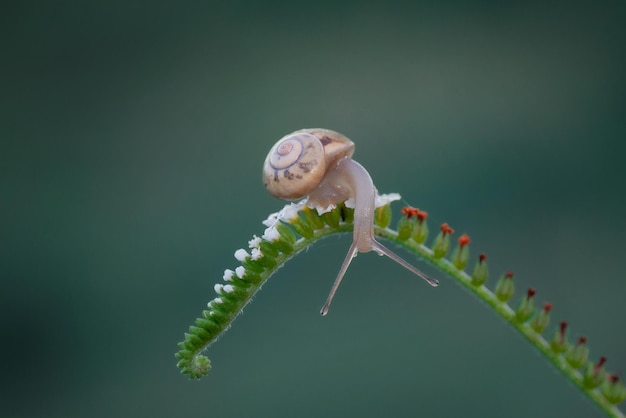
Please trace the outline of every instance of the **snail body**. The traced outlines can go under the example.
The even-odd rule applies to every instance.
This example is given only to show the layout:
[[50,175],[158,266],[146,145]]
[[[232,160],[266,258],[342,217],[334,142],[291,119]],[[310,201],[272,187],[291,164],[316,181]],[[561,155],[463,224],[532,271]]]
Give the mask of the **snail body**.
[[323,129],[303,129],[292,133],[280,139],[272,148],[266,157],[263,172],[264,184],[269,193],[276,197],[287,200],[294,200],[309,196],[307,201],[310,206],[325,207],[353,198],[355,203],[353,240],[328,297],[321,311],[321,315],[326,315],[335,293],[352,260],[358,253],[374,251],[381,255],[386,255],[423,279],[433,286],[438,286],[438,281],[429,277],[377,241],[374,235],[374,225],[375,203],[377,192],[370,175],[363,166],[351,158],[355,147],[353,142],[339,132]]

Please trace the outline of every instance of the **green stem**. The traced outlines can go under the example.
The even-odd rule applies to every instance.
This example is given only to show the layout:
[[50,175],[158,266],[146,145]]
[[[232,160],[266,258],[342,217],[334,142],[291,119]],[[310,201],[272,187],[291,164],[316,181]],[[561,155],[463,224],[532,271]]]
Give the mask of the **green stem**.
[[590,389],[584,386],[581,373],[569,365],[563,355],[554,352],[547,341],[526,322],[520,322],[516,320],[515,311],[506,303],[500,301],[495,294],[484,286],[474,286],[471,282],[471,277],[463,271],[458,269],[448,260],[444,258],[436,259],[433,254],[433,250],[409,240],[405,241],[400,240],[396,231],[390,229],[375,227],[376,235],[392,241],[419,256],[448,275],[493,309],[496,313],[510,324],[549,361],[602,410],[610,417],[623,418],[624,414],[614,405],[609,402],[598,389]]
[[[210,370],[210,361],[201,353],[227,330],[246,304],[251,300],[260,288],[284,263],[309,246],[330,235],[353,232],[352,211],[341,205],[329,213],[318,215],[314,210],[302,209],[294,218],[287,220],[280,218],[266,232],[267,239],[254,238],[249,246],[259,251],[256,257],[240,249],[235,255],[243,264],[236,269],[237,277],[225,277],[226,282],[216,285],[217,296],[185,335],[185,340],[179,344],[180,350],[176,355],[181,371],[193,378],[199,378]],[[504,301],[512,296],[513,288],[509,286],[510,294],[494,293],[483,285],[474,284],[471,277],[460,268],[465,265],[466,260],[454,263],[441,256],[448,250],[449,236],[443,235],[447,244],[433,247],[438,249],[437,254],[431,249],[415,241],[405,233],[402,240],[396,231],[379,225],[389,225],[391,214],[388,205],[383,207],[374,229],[377,236],[392,241],[425,260],[446,274],[485,303],[510,324],[568,379],[610,417],[624,418],[624,414],[616,406],[626,398],[626,388],[614,378],[608,379],[600,365],[596,371],[601,368],[601,384],[590,385],[587,371],[584,377],[573,364],[593,370],[585,352],[584,360],[578,364],[564,354],[549,344],[541,334],[545,325],[540,328],[531,326],[526,315],[520,316]],[[443,242],[440,235],[435,242]],[[469,243],[469,238],[465,236],[465,244]],[[568,345],[563,341],[563,348]]]

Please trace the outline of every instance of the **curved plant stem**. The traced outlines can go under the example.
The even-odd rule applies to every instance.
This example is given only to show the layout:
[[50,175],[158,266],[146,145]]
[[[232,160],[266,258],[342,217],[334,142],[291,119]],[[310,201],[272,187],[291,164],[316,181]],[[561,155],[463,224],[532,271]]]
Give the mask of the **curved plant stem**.
[[[432,249],[418,242],[424,242],[428,229],[425,220],[427,214],[412,208],[404,208],[398,232],[388,228],[392,216],[388,202],[377,210],[375,232],[377,236],[393,242],[425,260],[466,288],[514,328],[569,380],[576,386],[609,417],[625,418],[616,405],[626,400],[626,388],[615,375],[606,374],[603,367],[604,357],[596,366],[588,361],[588,351],[582,338],[576,346],[568,344],[565,334],[565,323],[561,323],[561,332],[549,342],[541,335],[549,321],[549,306],[544,307],[544,311],[535,311],[532,301],[534,290],[530,289],[527,297],[516,311],[507,303],[514,294],[511,274],[500,280],[493,292],[483,285],[487,277],[485,258],[482,254],[471,277],[463,269],[467,263],[469,238],[465,234],[459,238],[459,245],[450,260],[444,257],[450,246],[450,234],[454,231],[446,224],[441,225],[441,232],[434,241]],[[264,283],[289,259],[316,242],[330,235],[353,232],[352,211],[341,204],[331,212],[320,215],[301,204],[288,206],[280,212],[271,216],[267,222],[271,224],[261,239],[255,236],[249,243],[252,253],[239,249],[234,255],[243,264],[234,270],[225,270],[225,283],[215,285],[217,296],[210,302],[179,345],[180,350],[176,355],[181,371],[193,378],[200,378],[210,370],[210,361],[201,353],[226,330]]]
[[563,374],[604,412],[611,417],[624,418],[623,413],[606,399],[598,389],[590,389],[585,387],[582,374],[577,370],[570,366],[564,357],[552,350],[549,343],[526,322],[517,321],[515,311],[506,303],[499,300],[494,293],[484,286],[473,286],[470,275],[456,267],[448,260],[444,258],[436,259],[431,249],[409,240],[405,241],[399,240],[397,232],[387,228],[374,227],[377,235],[393,242],[418,255],[423,259],[444,272],[462,286],[467,289],[478,298],[489,306],[501,317],[511,325]]

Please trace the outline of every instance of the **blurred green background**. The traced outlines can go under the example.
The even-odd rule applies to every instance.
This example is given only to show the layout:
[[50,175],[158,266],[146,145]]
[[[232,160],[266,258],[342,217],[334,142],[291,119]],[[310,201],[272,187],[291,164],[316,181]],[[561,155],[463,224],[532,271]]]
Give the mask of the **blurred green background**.
[[357,142],[356,159],[368,168],[380,192],[400,192],[407,203],[429,212],[432,229],[444,221],[473,238],[472,251],[488,253],[492,277],[514,270],[519,294],[532,285],[540,302],[554,302],[553,323],[568,319],[572,337],[587,336],[594,360],[606,354],[610,371],[626,371],[625,186],[626,8],[622,2],[436,2],[405,4],[362,2],[99,2],[21,2],[2,6],[1,127],[0,313],[2,417],[86,417],[142,416],[165,417],[401,417],[424,416],[594,417],[599,412],[509,327],[456,284],[414,259],[415,263],[443,282],[434,290],[387,259],[368,254],[356,258],[327,318],[318,313],[351,240],[348,236],[328,239],[290,262],[269,281],[230,330],[208,352],[214,368],[202,381],[190,381],[175,368],[176,343],[203,309],[224,269],[238,266],[232,253],[264,228],[260,221],[284,204],[266,194],[260,180],[261,163],[272,144],[284,134],[306,126],[336,129]]

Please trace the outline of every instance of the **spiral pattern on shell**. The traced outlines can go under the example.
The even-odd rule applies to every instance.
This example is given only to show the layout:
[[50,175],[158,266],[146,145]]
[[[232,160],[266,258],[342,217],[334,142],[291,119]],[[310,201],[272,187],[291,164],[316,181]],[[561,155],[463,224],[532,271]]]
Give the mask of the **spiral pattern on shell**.
[[350,157],[354,150],[354,143],[344,136],[336,132],[323,129],[306,129],[291,133],[282,138],[272,147],[265,160],[263,171],[263,178],[265,186],[269,193],[278,198],[290,200],[302,198],[310,193],[322,180],[328,168],[340,158],[345,156]]

